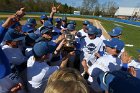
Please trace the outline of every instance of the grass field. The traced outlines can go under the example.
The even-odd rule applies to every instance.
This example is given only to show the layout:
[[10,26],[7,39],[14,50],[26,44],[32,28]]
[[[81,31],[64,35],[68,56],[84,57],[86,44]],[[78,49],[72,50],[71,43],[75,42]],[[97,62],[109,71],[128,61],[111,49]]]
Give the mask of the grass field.
[[[127,47],[126,45],[125,49],[129,52],[128,53],[134,57],[135,59],[139,53],[138,54],[137,50],[140,49],[140,27],[138,27],[134,26],[121,23],[110,21],[103,20],[99,19],[96,19],[102,22],[101,23],[103,26],[107,31],[111,31],[114,27],[119,26],[123,28],[123,34],[121,39],[126,43],[124,44],[130,44],[135,46],[131,47]],[[82,28],[82,21],[76,21],[77,25],[76,30],[78,30]],[[39,24],[39,16],[39,15],[34,15],[37,16],[38,16],[38,17],[35,17],[35,18],[38,22],[38,27],[42,24]],[[25,20],[28,18],[30,17],[26,17],[30,15],[25,15],[27,16],[22,19],[25,23]],[[77,18],[86,18],[85,16],[81,17],[83,16]],[[1,19],[7,19],[5,18],[0,18]],[[71,17],[75,17],[77,16],[73,16]]]
[[121,23],[109,21],[97,19],[101,21],[101,23],[107,31],[111,31],[114,27],[118,26],[122,27],[123,31],[123,32],[121,39],[126,43],[124,44],[130,44],[135,46],[131,47],[127,47],[126,45],[125,49],[129,52],[128,53],[134,57],[135,59],[139,53],[138,54],[137,50],[140,49],[140,27],[138,27],[134,26]]

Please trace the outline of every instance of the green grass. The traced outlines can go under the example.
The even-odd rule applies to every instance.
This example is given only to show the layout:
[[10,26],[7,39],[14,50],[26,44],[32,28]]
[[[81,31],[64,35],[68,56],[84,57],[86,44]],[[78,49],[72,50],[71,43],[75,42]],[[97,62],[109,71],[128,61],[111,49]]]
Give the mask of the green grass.
[[127,52],[135,58],[136,58],[139,53],[138,54],[137,50],[140,49],[140,27],[138,27],[134,26],[121,23],[109,21],[104,20],[100,20],[101,22],[101,23],[107,31],[110,31],[115,27],[117,26],[114,24],[117,24],[121,26],[122,26],[123,32],[121,39],[126,43],[124,44],[131,44],[135,46],[131,47],[127,47],[127,46],[125,47],[126,51],[129,51]]

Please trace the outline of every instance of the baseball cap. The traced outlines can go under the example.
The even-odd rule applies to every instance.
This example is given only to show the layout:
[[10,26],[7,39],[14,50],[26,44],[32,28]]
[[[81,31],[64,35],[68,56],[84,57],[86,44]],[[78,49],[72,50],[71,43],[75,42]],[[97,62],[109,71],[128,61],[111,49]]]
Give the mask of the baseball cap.
[[113,30],[108,33],[110,36],[117,36],[122,34],[122,28],[118,27],[115,27]]
[[109,41],[105,40],[103,41],[105,45],[109,47],[114,48],[121,51],[124,47],[124,42],[120,40],[117,38],[113,38]]
[[30,25],[27,24],[22,26],[22,31],[26,33],[26,32],[29,33],[34,32],[34,28]]
[[82,33],[81,32],[77,32],[76,35],[78,37],[82,37]]
[[68,24],[72,24],[76,25],[76,22],[73,20],[72,20],[68,22],[70,23]]
[[61,18],[57,18],[54,20],[58,23],[62,22],[61,21]]
[[83,25],[87,25],[91,23],[87,20],[85,20],[84,22],[83,20]]
[[68,24],[67,27],[68,30],[71,31],[75,30],[75,28],[74,24]]
[[37,25],[36,20],[34,18],[31,18],[27,19],[27,20],[26,24],[29,25]]
[[100,37],[102,34],[102,30],[101,29],[97,29],[97,35],[95,36]]
[[42,57],[42,56],[47,54],[50,53],[54,52],[55,48],[54,46],[50,45],[46,42],[41,41],[41,42],[36,43],[33,48],[33,52],[35,56],[36,55],[38,57]]
[[50,21],[45,21],[44,25],[46,28],[53,29],[53,27],[54,27]]
[[33,33],[29,33],[25,38],[25,41],[29,43],[32,43],[36,41],[36,39],[38,39],[39,38],[37,34]]
[[10,28],[16,28],[17,26],[21,26],[20,22],[18,22],[14,23],[11,27],[10,25]]
[[4,37],[4,41],[19,41],[24,40],[25,37],[20,35],[21,34],[14,33],[17,32],[13,29],[9,29],[6,33]]
[[86,27],[87,31],[88,29],[89,28],[93,26],[93,24],[88,24]]
[[41,32],[43,34],[52,32],[52,30],[48,28],[44,28]]
[[94,26],[90,26],[88,29],[88,34],[97,34],[97,30],[96,32],[97,28]]
[[65,16],[63,16],[62,19],[62,21],[67,21],[67,17]]
[[40,17],[41,20],[48,20],[48,18],[46,14],[42,14]]

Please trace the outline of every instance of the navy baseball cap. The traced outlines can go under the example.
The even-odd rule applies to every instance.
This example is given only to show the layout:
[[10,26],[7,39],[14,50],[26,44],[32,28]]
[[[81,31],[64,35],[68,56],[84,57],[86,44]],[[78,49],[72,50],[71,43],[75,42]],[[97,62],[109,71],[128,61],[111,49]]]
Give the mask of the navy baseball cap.
[[100,37],[102,34],[102,30],[101,29],[97,29],[97,35],[95,36]]
[[75,30],[75,28],[74,24],[68,24],[67,27],[68,30],[71,31]]
[[14,23],[11,27],[10,25],[10,28],[15,28],[19,26],[21,26],[20,22],[18,22]]
[[109,41],[105,40],[103,41],[105,45],[111,48],[114,48],[120,51],[124,48],[124,42],[120,40],[117,38],[113,38]]
[[33,33],[29,33],[25,38],[25,42],[32,43],[34,43],[36,40],[37,39],[39,38],[37,34]]
[[29,25],[37,25],[36,20],[34,18],[31,18],[27,19],[27,20],[26,24]]
[[88,28],[94,26],[92,24],[88,24],[86,27],[87,30]]
[[50,45],[46,42],[41,41],[41,42],[36,43],[33,48],[33,52],[35,56],[36,55],[38,57],[42,57],[44,55],[48,55],[46,54],[54,52],[55,48],[55,47]]
[[21,36],[21,35],[14,32],[17,32],[13,29],[9,29],[6,33],[4,37],[4,41],[19,41],[24,40],[25,36]]
[[115,27],[113,30],[108,33],[110,36],[117,36],[122,34],[122,28],[118,27]]
[[48,20],[48,18],[46,14],[42,14],[40,17],[41,20]]
[[72,24],[76,25],[76,22],[73,20],[72,20],[68,22],[70,23],[68,24]]
[[41,32],[43,34],[49,33],[53,31],[52,30],[48,28],[44,28]]
[[84,22],[83,20],[83,25],[87,25],[91,23],[87,20],[85,20]]
[[76,35],[78,37],[82,37],[82,33],[81,32],[77,32]]
[[62,22],[61,21],[61,18],[57,18],[54,20],[58,23]]
[[44,25],[46,28],[53,29],[53,27],[54,27],[50,21],[45,21]]
[[30,25],[26,24],[27,25],[23,25],[22,28],[22,32],[29,33],[34,32],[34,28]]
[[67,17],[65,16],[63,16],[62,19],[62,21],[67,21]]
[[97,34],[97,30],[96,32],[97,28],[94,26],[90,26],[88,29],[88,34]]

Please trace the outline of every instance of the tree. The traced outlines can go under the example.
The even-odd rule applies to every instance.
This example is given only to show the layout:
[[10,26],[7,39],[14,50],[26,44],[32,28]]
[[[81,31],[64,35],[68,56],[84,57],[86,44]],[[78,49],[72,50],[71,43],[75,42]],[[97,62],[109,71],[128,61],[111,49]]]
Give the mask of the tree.
[[102,3],[102,9],[101,10],[105,16],[109,16],[113,17],[118,8],[118,6],[116,2],[112,0],[111,0],[107,2],[106,1],[103,5]]
[[82,11],[81,12],[86,14],[90,14],[91,11],[92,13],[94,9],[96,4],[97,4],[98,0],[83,0],[82,5],[83,7],[81,9]]
[[93,15],[97,16],[102,15],[101,11],[101,7],[99,3],[97,3],[94,10],[94,14]]

